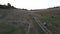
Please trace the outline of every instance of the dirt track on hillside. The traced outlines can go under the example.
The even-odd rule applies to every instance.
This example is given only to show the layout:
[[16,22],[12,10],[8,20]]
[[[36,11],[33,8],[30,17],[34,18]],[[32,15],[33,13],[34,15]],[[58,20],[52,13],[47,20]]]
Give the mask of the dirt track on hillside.
[[[30,14],[31,18],[33,18],[35,22],[39,25],[39,27],[41,27],[42,30],[45,32],[45,34],[52,34],[52,32],[47,27],[43,25],[43,23],[38,19],[39,18],[33,15],[34,12],[30,12],[29,14]],[[29,23],[28,32],[27,32],[28,34],[30,33],[30,34],[39,34],[38,30],[35,29],[33,24],[33,22],[31,22],[31,25]],[[31,25],[32,25],[32,26]],[[33,27],[32,27],[33,26]],[[35,32],[35,33],[34,33]]]

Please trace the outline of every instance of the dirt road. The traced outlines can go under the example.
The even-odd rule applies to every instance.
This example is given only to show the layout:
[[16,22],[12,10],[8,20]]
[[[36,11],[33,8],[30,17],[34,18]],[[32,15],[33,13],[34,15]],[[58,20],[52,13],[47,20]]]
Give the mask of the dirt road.
[[[45,33],[46,34],[52,34],[52,32],[45,26],[43,24],[38,18],[39,17],[34,16],[31,12],[30,15],[35,21],[39,26],[40,28],[41,26],[41,28]],[[30,30],[29,29],[30,29],[30,25],[29,25],[28,34]],[[32,25],[33,25],[33,24],[32,23]],[[35,31],[36,31],[36,30],[35,29]],[[30,33],[31,33],[31,32],[30,31]]]

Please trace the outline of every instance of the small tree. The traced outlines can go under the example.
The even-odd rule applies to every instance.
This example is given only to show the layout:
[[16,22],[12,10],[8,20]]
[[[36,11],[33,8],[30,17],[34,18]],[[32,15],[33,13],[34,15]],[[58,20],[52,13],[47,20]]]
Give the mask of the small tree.
[[7,5],[10,9],[11,5],[9,2]]

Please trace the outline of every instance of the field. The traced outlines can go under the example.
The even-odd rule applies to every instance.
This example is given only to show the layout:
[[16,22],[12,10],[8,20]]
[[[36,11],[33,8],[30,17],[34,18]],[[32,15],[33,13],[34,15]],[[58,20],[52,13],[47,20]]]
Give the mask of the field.
[[47,26],[46,27],[54,33],[52,34],[60,34],[60,10],[58,9],[50,9],[48,10],[44,12],[45,11],[41,12],[35,12],[35,16],[37,16],[40,20],[41,22],[42,20],[42,23],[46,22],[47,24]]
[[39,21],[42,21],[40,22],[44,24],[45,21],[47,24],[45,27],[46,27],[54,34],[60,34],[60,8],[56,8],[54,9],[49,9],[35,10],[36,11],[32,10],[27,10],[13,9],[0,9],[0,34],[45,34],[45,33],[42,29],[41,27],[43,26],[39,26],[37,23],[37,19],[36,21],[33,16],[37,16],[35,17],[39,19]]

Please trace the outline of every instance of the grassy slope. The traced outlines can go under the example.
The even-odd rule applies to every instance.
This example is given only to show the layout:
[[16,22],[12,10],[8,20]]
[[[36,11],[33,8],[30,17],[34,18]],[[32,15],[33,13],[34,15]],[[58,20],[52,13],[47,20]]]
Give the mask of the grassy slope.
[[31,17],[33,16],[31,16],[26,12],[23,10],[11,9],[0,9],[0,15],[3,15],[1,16],[0,17],[0,34],[26,34],[27,32],[28,26],[30,22],[31,24],[30,20],[32,20],[33,23],[32,23],[34,27],[33,28],[33,29],[37,29],[29,33],[33,33],[32,34],[37,32],[33,32],[37,30],[39,32],[37,33],[44,34],[42,30],[40,28],[36,23],[33,22],[35,22],[33,18]]
[[58,9],[48,9],[50,10],[46,10],[42,12],[36,12],[35,14],[42,22],[46,22],[47,24],[47,28],[51,30],[54,34],[60,34],[60,10]]
[[[28,17],[26,13],[22,12],[18,11],[20,10],[14,9],[0,9],[0,16],[1,14],[0,19],[0,34],[26,34],[26,31],[28,26],[28,22],[29,22],[27,17]],[[22,10],[21,9],[21,11],[22,11]]]
[[[3,9],[0,9],[0,34],[17,34],[18,33],[18,34],[25,34],[28,27],[28,23],[30,23],[29,19],[30,20],[29,16],[27,15],[27,13],[23,12],[23,10],[17,10],[17,9],[11,10],[11,9],[7,10],[5,9],[4,11]],[[52,9],[44,10],[40,12],[37,12],[35,14],[42,22],[47,22],[47,27],[48,27],[48,29],[50,29],[54,34],[59,34],[60,33],[60,9],[54,9],[52,10]],[[38,30],[39,29],[39,27],[37,27],[39,25],[35,24],[35,21],[32,19],[34,21],[34,23],[33,23],[34,27],[36,26],[37,27],[36,29]],[[42,30],[41,31],[39,30],[41,34],[44,34]],[[20,11],[22,11],[21,13]],[[1,15],[3,15],[1,16]],[[36,26],[37,25],[37,26]]]

